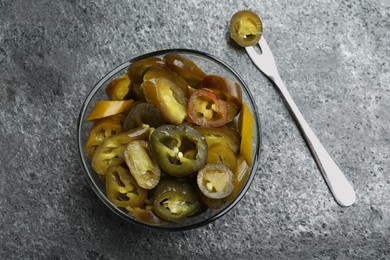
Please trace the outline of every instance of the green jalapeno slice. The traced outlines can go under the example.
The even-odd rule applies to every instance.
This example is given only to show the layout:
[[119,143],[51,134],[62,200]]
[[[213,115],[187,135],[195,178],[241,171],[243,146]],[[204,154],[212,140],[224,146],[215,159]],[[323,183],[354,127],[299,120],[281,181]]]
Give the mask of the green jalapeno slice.
[[143,102],[136,104],[135,106],[131,108],[123,124],[123,128],[124,130],[128,130],[146,125],[148,125],[155,128],[165,124],[165,122],[162,117],[159,111],[151,104],[147,103],[141,103]]
[[190,216],[198,212],[201,208],[201,201],[197,193],[195,188],[191,182],[187,179],[183,178],[166,178],[161,180],[155,190],[153,198],[153,209],[156,214],[162,218],[169,221],[181,221]]
[[161,168],[169,175],[177,177],[185,177],[197,171],[206,163],[207,155],[207,145],[205,137],[192,127],[183,124],[178,126],[172,125],[165,125],[158,128],[151,134],[149,139],[151,151]]

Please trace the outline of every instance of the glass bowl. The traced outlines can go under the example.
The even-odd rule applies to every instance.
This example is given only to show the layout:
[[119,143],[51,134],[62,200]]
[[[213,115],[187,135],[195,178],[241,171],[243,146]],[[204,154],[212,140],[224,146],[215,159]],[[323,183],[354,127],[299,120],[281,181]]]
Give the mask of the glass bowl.
[[[234,207],[242,198],[249,188],[255,176],[259,161],[261,141],[261,130],[259,117],[257,108],[250,90],[243,80],[229,65],[217,58],[209,54],[195,50],[185,49],[168,49],[154,52],[139,56],[128,61],[115,68],[106,75],[95,85],[86,98],[80,112],[77,125],[77,136],[78,150],[82,169],[85,174],[90,185],[102,202],[115,213],[124,219],[132,223],[153,228],[172,230],[185,230],[199,227],[212,222],[224,215]],[[134,63],[143,59],[153,57],[161,57],[171,53],[178,54],[188,58],[207,74],[212,74],[228,78],[237,82],[241,86],[242,92],[242,102],[246,103],[253,116],[252,158],[252,162],[249,166],[249,173],[237,196],[231,201],[227,202],[222,206],[217,209],[212,209],[208,208],[200,213],[189,217],[183,221],[179,222],[171,222],[161,225],[153,225],[142,222],[130,215],[126,209],[120,208],[111,203],[106,196],[105,186],[98,174],[96,174],[91,165],[91,159],[86,156],[85,146],[89,132],[93,124],[87,121],[85,121],[97,100],[108,100],[105,89],[110,82],[115,79],[126,73],[129,66]]]

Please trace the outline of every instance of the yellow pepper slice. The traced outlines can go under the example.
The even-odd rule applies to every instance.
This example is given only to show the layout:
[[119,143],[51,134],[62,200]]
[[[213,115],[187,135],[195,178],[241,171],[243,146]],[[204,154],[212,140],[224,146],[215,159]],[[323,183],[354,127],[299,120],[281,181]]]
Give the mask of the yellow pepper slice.
[[154,213],[153,209],[153,205],[145,205],[141,207],[132,207],[130,206],[126,207],[126,208],[131,216],[132,216],[136,219],[144,223],[155,225],[159,225],[168,223],[168,221],[164,220]]
[[92,128],[89,133],[88,139],[85,147],[87,156],[90,158],[92,157],[94,151],[104,139],[115,134],[122,132],[122,125],[120,121],[109,118],[104,118],[96,120]]
[[235,172],[236,168],[237,159],[235,154],[229,146],[223,143],[218,143],[213,145],[208,148],[207,163],[211,163],[216,164],[221,163],[225,165],[233,172]]
[[234,187],[234,183],[233,174],[231,170],[226,166],[220,163],[216,164],[207,164],[198,171],[197,177],[197,181],[198,187],[202,194],[209,198],[214,199],[221,199],[226,197],[233,191]]
[[254,118],[250,109],[246,103],[243,103],[243,104],[239,118],[238,125],[241,136],[240,151],[240,152],[248,164],[249,165],[253,164],[252,163],[252,144],[253,134]]
[[242,155],[239,155],[237,159],[237,166],[233,176],[234,182],[234,187],[232,193],[227,196],[224,200],[229,201],[230,201],[234,200],[241,190],[248,177],[250,168],[246,161],[243,157]]
[[111,100],[119,100],[117,101],[124,100],[129,95],[131,88],[131,81],[128,74],[125,74],[120,77],[116,79],[109,83],[109,84],[106,88],[106,92],[108,96]]
[[[160,112],[165,121],[173,124],[178,125],[182,123],[186,119],[187,115],[187,99],[183,91],[179,88],[175,82],[167,78],[152,78],[151,80],[145,80],[142,85],[144,89],[144,92],[147,102],[155,106]],[[145,74],[144,78],[147,79],[149,78],[150,73],[155,73],[152,71]]]
[[147,198],[147,191],[138,185],[133,177],[127,168],[122,166],[117,166],[113,166],[107,169],[107,172],[105,176],[106,184],[105,182],[107,198],[115,205],[119,207],[136,206],[143,206]]
[[150,127],[144,128],[140,127],[142,128],[138,128],[113,135],[104,139],[95,150],[93,154],[91,163],[92,167],[96,173],[101,175],[105,175],[107,170],[110,166],[114,166],[121,165],[125,163],[124,154],[125,148],[131,141],[136,140],[144,140],[148,138],[150,133]]
[[[125,120],[127,115],[126,112],[128,111],[123,112],[125,113],[121,113],[106,117],[105,118],[117,121],[121,123],[122,126]],[[134,103],[131,105],[132,106]]]
[[131,100],[117,101],[97,101],[94,107],[89,115],[87,119],[87,121],[91,121],[97,119],[114,115],[121,113],[128,110],[134,101],[130,99]]
[[124,152],[125,161],[129,169],[137,184],[141,187],[145,189],[152,189],[157,186],[160,180],[161,175],[161,171],[159,166],[154,158],[151,153],[149,143],[144,140],[134,140],[128,144]]

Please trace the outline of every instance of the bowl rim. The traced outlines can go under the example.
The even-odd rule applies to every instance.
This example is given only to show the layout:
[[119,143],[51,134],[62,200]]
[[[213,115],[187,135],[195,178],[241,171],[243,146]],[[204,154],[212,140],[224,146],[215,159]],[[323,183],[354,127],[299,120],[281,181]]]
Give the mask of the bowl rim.
[[[234,208],[239,203],[246,193],[251,185],[258,169],[262,142],[262,131],[260,119],[257,106],[253,96],[248,86],[239,74],[229,65],[225,62],[211,54],[198,50],[182,48],[175,48],[171,49],[166,49],[150,52],[134,57],[114,68],[99,80],[88,94],[82,105],[77,122],[76,131],[77,129],[77,144],[79,160],[82,170],[87,177],[87,180],[89,184],[100,199],[110,210],[123,219],[139,226],[155,229],[174,231],[181,231],[193,229],[210,224],[224,215]],[[84,145],[81,140],[82,133],[81,128],[88,105],[94,96],[105,82],[113,76],[133,63],[146,58],[157,56],[161,56],[169,53],[186,54],[204,57],[216,63],[228,71],[236,77],[249,100],[250,104],[253,108],[254,125],[258,130],[258,135],[256,139],[254,154],[253,156],[251,169],[247,179],[241,191],[235,199],[225,208],[216,214],[206,219],[199,222],[190,224],[186,226],[178,226],[180,227],[161,225],[154,225],[141,222],[131,218],[130,216],[109,201],[104,193],[96,185],[87,166],[88,164],[85,157],[82,153]]]

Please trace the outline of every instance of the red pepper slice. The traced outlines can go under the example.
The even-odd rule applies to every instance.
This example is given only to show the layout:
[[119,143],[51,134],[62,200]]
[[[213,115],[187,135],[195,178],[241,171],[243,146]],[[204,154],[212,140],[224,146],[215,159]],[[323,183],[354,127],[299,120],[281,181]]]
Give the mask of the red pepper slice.
[[226,102],[227,106],[228,114],[227,118],[227,122],[231,122],[238,114],[240,110],[239,111],[239,106],[240,106],[241,108],[241,104],[238,106],[237,104],[239,104],[234,100],[238,100],[233,96],[228,93],[229,92],[222,91],[218,89],[212,89],[212,90],[217,97],[217,98]]
[[242,104],[242,93],[240,85],[236,82],[228,78],[222,77],[215,75],[208,75],[202,79],[202,87],[207,88],[217,89],[224,92],[228,93],[230,95],[228,95],[232,102],[233,102],[237,105],[238,109],[240,109]]
[[189,98],[188,107],[188,113],[191,120],[196,124],[201,126],[205,126],[216,127],[224,125],[228,122],[228,106],[227,102],[223,100],[218,98],[217,94],[212,89],[204,88],[200,88],[193,92]]

